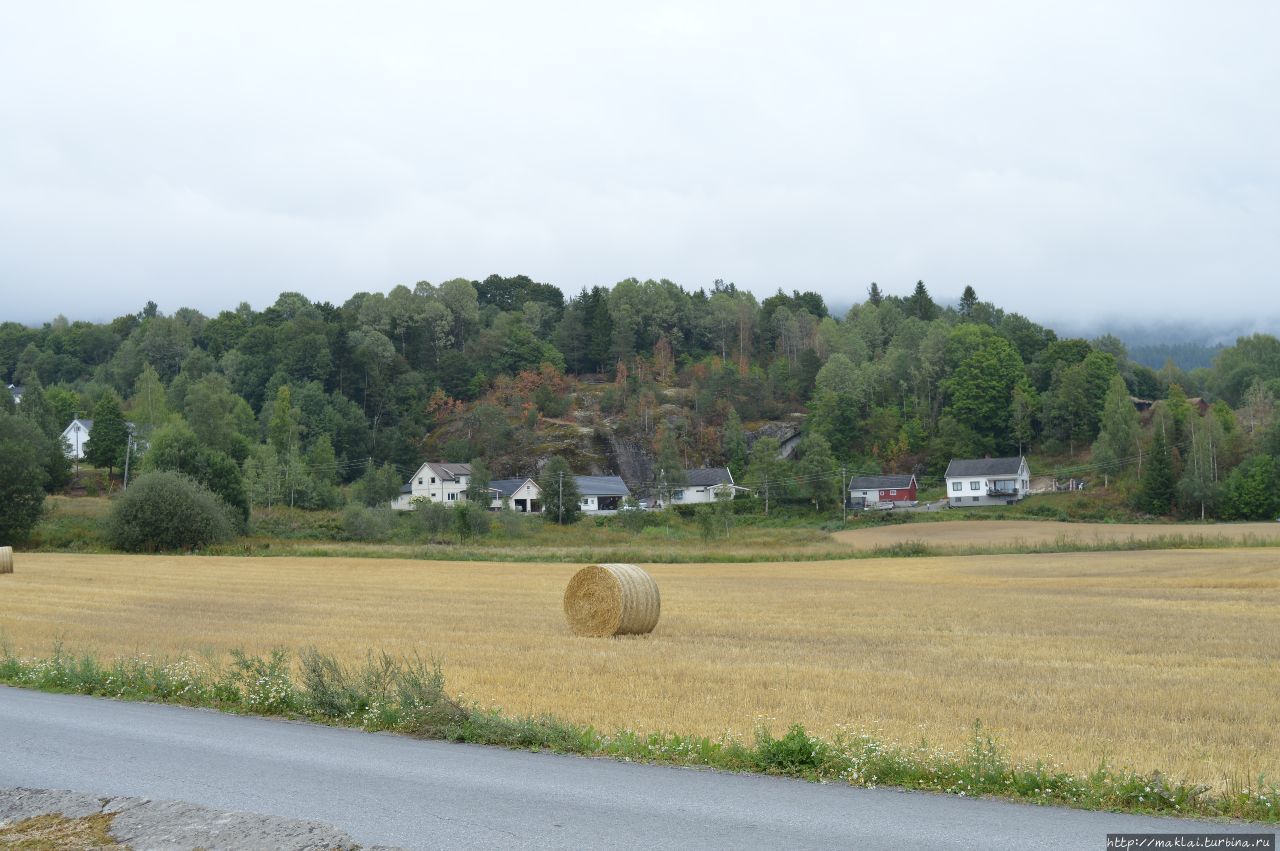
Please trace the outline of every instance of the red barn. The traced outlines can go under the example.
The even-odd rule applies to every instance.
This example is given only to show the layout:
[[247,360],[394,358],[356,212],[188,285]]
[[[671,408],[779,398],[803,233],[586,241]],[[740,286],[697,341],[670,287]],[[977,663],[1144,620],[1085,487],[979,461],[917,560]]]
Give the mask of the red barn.
[[870,507],[878,503],[890,503],[897,504],[917,501],[917,482],[913,473],[903,475],[883,475],[858,477],[851,480],[849,486],[850,507]]

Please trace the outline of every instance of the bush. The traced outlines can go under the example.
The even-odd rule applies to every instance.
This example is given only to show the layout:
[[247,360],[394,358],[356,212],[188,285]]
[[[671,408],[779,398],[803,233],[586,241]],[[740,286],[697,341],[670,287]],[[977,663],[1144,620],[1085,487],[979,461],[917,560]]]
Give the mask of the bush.
[[41,516],[45,495],[44,486],[48,478],[42,463],[42,456],[46,455],[45,446],[46,439],[35,424],[19,416],[0,413],[0,545],[10,545],[26,539]]
[[394,520],[393,511],[390,507],[369,508],[353,504],[344,509],[342,517],[344,536],[350,540],[361,541],[385,541],[390,537]]
[[175,472],[163,471],[142,475],[115,499],[108,522],[108,538],[116,549],[133,552],[153,552],[167,550],[192,550],[233,539],[237,519],[228,505],[193,479]]
[[414,501],[414,519],[424,538],[429,541],[441,538],[449,529],[453,518],[448,507],[442,503],[432,501],[425,499],[419,499]]

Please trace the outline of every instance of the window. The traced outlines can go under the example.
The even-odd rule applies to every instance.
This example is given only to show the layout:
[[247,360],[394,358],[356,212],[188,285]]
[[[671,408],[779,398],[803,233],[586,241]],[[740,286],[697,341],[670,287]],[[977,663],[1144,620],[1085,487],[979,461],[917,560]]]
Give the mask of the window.
[[892,489],[889,491],[890,495],[896,496],[897,494],[897,489]]
[[980,501],[980,497],[975,496],[971,498],[972,502],[976,503]]
[[420,476],[417,481],[418,485],[422,485],[423,484],[423,480]]
[[452,492],[447,495],[447,501],[456,501],[457,494]]
[[958,492],[962,490],[962,483],[958,481],[952,483],[952,489],[954,492]]
[[436,479],[434,476],[430,478],[430,482],[431,484],[435,484],[436,483]]
[[683,500],[684,496],[684,489],[677,489],[672,491],[672,499],[675,501],[679,501]]
[[975,491],[980,490],[981,485],[980,481],[970,481],[969,485],[971,491]]

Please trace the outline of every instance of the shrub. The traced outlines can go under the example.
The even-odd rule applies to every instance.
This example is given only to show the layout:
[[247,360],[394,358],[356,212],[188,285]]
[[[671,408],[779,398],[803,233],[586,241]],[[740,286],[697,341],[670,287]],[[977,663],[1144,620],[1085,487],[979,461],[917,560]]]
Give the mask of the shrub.
[[48,477],[40,459],[44,452],[45,437],[34,423],[18,416],[0,413],[0,545],[10,545],[26,538],[41,516],[45,496],[44,487]]
[[344,536],[350,540],[363,541],[385,541],[390,537],[394,520],[393,511],[390,507],[368,508],[353,503],[344,510],[342,517]]
[[414,502],[414,519],[426,540],[435,540],[441,538],[449,529],[453,518],[448,507],[442,503],[435,502],[425,499],[419,499]]
[[191,478],[175,472],[162,471],[142,475],[115,499],[108,522],[108,537],[115,548],[132,552],[152,552],[166,550],[192,550],[233,539],[237,519],[227,504]]

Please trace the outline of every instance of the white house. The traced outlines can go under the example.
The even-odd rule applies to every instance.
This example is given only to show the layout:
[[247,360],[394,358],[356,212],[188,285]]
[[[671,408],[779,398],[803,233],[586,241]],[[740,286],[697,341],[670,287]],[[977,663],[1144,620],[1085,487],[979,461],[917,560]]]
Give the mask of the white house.
[[1025,497],[1030,485],[1030,473],[1025,457],[1016,457],[976,459],[952,459],[945,473],[946,489],[950,507],[1011,504]]
[[670,503],[674,505],[712,503],[722,494],[731,500],[740,488],[735,484],[729,469],[724,467],[690,469],[685,471],[686,484],[671,488]]
[[401,489],[400,496],[392,503],[392,507],[399,510],[412,510],[414,501],[423,500],[453,505],[466,500],[465,492],[470,481],[472,471],[469,463],[425,462]]
[[534,479],[526,477],[509,479],[492,480],[489,484],[492,495],[491,509],[501,509],[509,506],[512,510],[522,513],[537,513],[542,511],[541,490]]
[[67,457],[76,460],[82,460],[85,456],[85,449],[89,439],[93,423],[93,419],[75,418],[66,428],[62,434]]
[[585,512],[615,511],[620,508],[623,500],[631,495],[624,481],[619,476],[573,476],[579,494],[581,510]]
[[20,404],[22,399],[23,391],[23,387],[9,383],[8,388],[15,405]]

